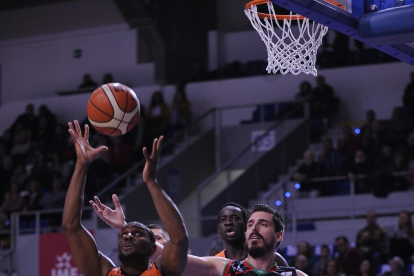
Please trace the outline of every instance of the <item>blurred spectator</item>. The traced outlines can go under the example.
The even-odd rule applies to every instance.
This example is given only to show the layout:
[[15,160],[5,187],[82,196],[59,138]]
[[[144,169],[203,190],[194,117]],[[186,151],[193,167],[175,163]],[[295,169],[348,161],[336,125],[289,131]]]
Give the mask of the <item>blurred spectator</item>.
[[72,160],[66,161],[63,160],[63,156],[55,152],[54,152],[50,154],[50,156],[49,160],[47,164],[48,170],[52,175],[59,175],[62,180],[63,183],[69,183],[70,179],[70,175],[73,169],[74,162]]
[[66,195],[65,189],[64,189],[60,179],[59,177],[55,177],[52,182],[52,190],[50,191],[45,193],[42,197],[40,202],[41,206],[45,209],[48,209],[63,208],[64,203]]
[[150,105],[147,111],[147,123],[148,121],[150,131],[149,136],[149,141],[146,142],[145,145],[147,148],[151,148],[152,142],[153,139],[162,135],[166,136],[170,124],[170,120],[171,116],[170,111],[167,105],[164,101],[163,95],[161,91],[157,91],[152,95]]
[[25,129],[29,130],[30,134],[33,134],[36,126],[37,124],[37,117],[35,113],[35,109],[34,104],[30,103],[26,105],[25,112],[17,117],[17,118],[11,126],[10,129],[13,134],[16,130],[16,127],[19,125]]
[[382,227],[377,223],[377,214],[373,211],[369,211],[366,215],[366,226],[361,229],[358,233],[356,239],[356,248],[361,251],[365,259],[368,259],[375,268],[378,268],[379,264],[387,258],[387,251],[388,239],[386,234]]
[[299,92],[295,95],[295,100],[307,100],[311,98],[312,94],[312,89],[313,91],[311,84],[307,81],[302,81],[300,84],[299,88]]
[[363,260],[360,266],[360,270],[357,276],[376,276],[376,274],[371,267],[369,260]]
[[390,266],[391,270],[388,272],[386,272],[380,276],[409,276],[409,274],[405,271],[404,262],[400,257],[396,256],[390,260]]
[[387,133],[389,140],[390,144],[394,146],[404,145],[407,136],[409,132],[409,126],[406,121],[404,117],[404,112],[402,107],[395,107],[393,110],[391,119],[388,123],[387,126]]
[[313,275],[314,276],[320,276],[324,275],[325,268],[327,264],[328,260],[330,260],[330,249],[328,245],[324,244],[322,245],[321,246],[320,259],[314,264]]
[[297,245],[297,253],[295,257],[290,262],[291,266],[295,266],[300,265],[301,268],[297,268],[303,271],[308,275],[312,273],[313,269],[313,248],[311,244],[305,241],[300,241]]
[[336,259],[339,269],[343,273],[348,276],[354,276],[358,274],[359,268],[363,259],[361,252],[357,249],[350,247],[348,239],[344,236],[340,236],[335,239],[335,244],[338,255]]
[[300,270],[306,274],[307,275],[311,275],[311,272],[308,258],[305,255],[301,254],[300,254],[295,257],[293,265],[296,269]]
[[10,183],[17,183],[19,187],[24,187],[26,183],[26,182],[29,178],[29,174],[26,171],[23,165],[20,164],[16,166],[10,179]]
[[30,135],[29,131],[20,125],[17,125],[15,133],[14,131],[14,136],[13,145],[10,154],[12,158],[14,166],[15,165],[19,165],[17,164],[25,165],[28,157],[31,152],[32,146],[31,140],[30,139]]
[[402,99],[404,107],[405,107],[410,117],[411,116],[414,114],[414,71],[410,73],[410,82],[406,85],[405,90],[403,95],[403,99]]
[[407,161],[409,161],[414,160],[414,132],[410,132],[407,137],[405,146],[401,148],[404,153]]
[[398,172],[403,172],[408,171],[408,163],[404,159],[404,154],[400,151],[396,151],[392,157],[390,162],[378,168],[375,173],[371,174],[369,178],[369,182],[371,185],[371,189],[375,197],[387,197],[390,192],[395,191],[403,191],[408,189],[410,184],[408,180],[405,176],[395,176],[391,174]]
[[306,150],[303,155],[304,162],[299,167],[292,177],[292,180],[295,181],[299,182],[301,185],[300,191],[305,192],[316,191],[318,187],[315,183],[308,181],[312,178],[319,176],[320,172],[318,164],[315,162],[314,155],[310,150]]
[[361,129],[360,137],[361,145],[364,150],[368,156],[369,161],[376,160],[381,153],[382,144],[387,142],[387,136],[386,131],[382,128],[380,123],[378,120],[374,120],[363,130]]
[[42,194],[40,190],[40,186],[37,180],[33,179],[27,184],[27,188],[26,190],[23,194],[22,205],[22,211],[26,212],[27,211],[40,210],[42,206],[41,206],[40,202],[42,198]]
[[85,74],[84,73],[82,82],[79,86],[78,89],[94,89],[98,87],[97,83],[94,81],[93,80],[90,74]]
[[110,73],[106,73],[103,77],[102,84],[104,84],[113,83],[114,81],[113,75]]
[[347,166],[351,163],[355,155],[355,153],[359,148],[359,137],[354,134],[350,125],[348,124],[343,124],[342,127],[342,133],[341,137],[338,141],[338,149],[342,155],[344,159],[344,165]]
[[40,188],[43,190],[49,190],[49,191],[53,188],[51,187],[52,179],[52,175],[49,169],[47,162],[47,157],[45,153],[43,152],[37,152],[37,154],[33,157],[35,158],[33,167],[31,170],[30,177],[38,180],[44,185]]
[[361,150],[357,150],[355,154],[354,160],[351,162],[347,170],[348,172],[348,176],[349,180],[354,181],[355,191],[355,193],[359,194],[360,193],[366,193],[370,192],[370,187],[368,178],[357,179],[356,176],[361,174],[365,174],[366,175],[372,172],[373,168],[372,164],[367,158],[366,154]]
[[376,114],[374,110],[370,109],[366,111],[366,122],[361,126],[360,131],[360,136],[363,136],[365,132],[366,132],[372,129],[373,127],[373,122],[376,121]]
[[332,259],[327,261],[326,265],[323,276],[346,276],[340,270],[336,260],[334,259]]
[[398,223],[397,227],[393,229],[390,235],[390,257],[398,256],[402,258],[407,263],[411,262],[412,256],[414,253],[414,231],[410,213],[406,211],[401,211],[399,214]]
[[[7,154],[4,144],[0,142],[0,183],[2,183],[2,185],[0,185],[0,194],[3,195],[7,192],[7,188],[6,183],[10,183],[9,182],[12,172],[12,161],[11,157]],[[0,197],[0,205],[2,200]]]
[[386,143],[384,143],[381,147],[381,152],[374,162],[374,166],[377,168],[380,168],[389,164],[393,162],[394,155],[393,148],[390,144]]
[[343,163],[342,157],[338,150],[334,149],[333,147],[333,143],[331,138],[325,138],[323,142],[323,148],[321,153],[318,157],[318,162],[320,165],[321,172],[323,176],[330,176],[339,175],[342,173]]
[[2,137],[1,135],[0,142],[5,146],[4,150],[5,149],[6,154],[10,155],[11,151],[12,148],[14,143],[13,138],[13,132],[9,129],[4,131]]
[[39,107],[38,112],[38,118],[45,118],[46,124],[49,128],[50,126],[52,133],[54,130],[54,128],[56,124],[56,117],[49,109],[46,104],[43,104]]
[[1,209],[8,215],[12,212],[16,212],[21,210],[22,204],[22,198],[20,194],[20,189],[17,183],[12,183],[10,187],[10,188],[9,192],[5,194],[4,200]]
[[337,111],[338,106],[337,105],[333,88],[327,84],[326,84],[324,76],[320,75],[316,77],[316,87],[313,89],[311,99],[311,118],[317,118],[326,119],[328,126],[330,126],[332,117]]
[[401,151],[396,151],[393,158],[392,162],[380,168],[379,167],[379,172],[382,176],[382,180],[384,183],[382,186],[390,191],[404,191],[409,189],[409,183],[406,177],[402,176],[392,176],[392,172],[403,172],[408,171],[408,164],[405,160],[404,153]]
[[10,230],[10,222],[8,218],[6,213],[2,210],[0,208],[0,250],[3,249],[8,249],[10,248],[11,234],[6,232]]
[[126,137],[127,136],[116,136],[118,137],[113,137],[113,144],[114,160],[113,164],[118,174],[121,174],[131,167],[133,163],[132,153],[132,149],[131,145],[127,142]]
[[176,92],[174,96],[173,103],[172,108],[173,106],[172,115],[172,124],[174,128],[174,131],[178,131],[186,127],[190,123],[191,117],[190,103],[187,99],[186,90],[185,92],[186,86],[185,82],[181,82],[176,85]]

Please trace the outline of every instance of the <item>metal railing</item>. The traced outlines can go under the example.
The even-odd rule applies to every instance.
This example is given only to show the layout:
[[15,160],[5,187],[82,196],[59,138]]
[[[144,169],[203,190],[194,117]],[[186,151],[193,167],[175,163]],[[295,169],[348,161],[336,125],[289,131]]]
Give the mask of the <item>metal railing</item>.
[[[203,198],[203,193],[206,188],[224,173],[226,174],[225,179],[225,187],[229,187],[232,183],[234,179],[231,176],[230,168],[253,148],[257,148],[258,144],[272,131],[281,126],[285,120],[300,110],[303,110],[303,114],[304,118],[309,118],[309,107],[307,102],[297,102],[296,105],[281,118],[272,124],[265,130],[263,134],[258,136],[255,140],[247,145],[242,149],[232,158],[219,167],[213,175],[212,175],[197,187],[197,207],[199,231],[199,236],[202,236],[202,221],[207,220],[215,219],[215,216],[209,216],[203,217],[202,209],[206,204],[215,198],[207,199]],[[231,109],[251,107],[253,105],[238,105],[240,106],[228,107],[226,109]],[[216,137],[218,137],[222,126],[220,124],[216,126]],[[251,163],[255,164],[260,157],[256,153]],[[262,110],[260,118],[261,123],[265,122],[263,108]],[[264,107],[262,105],[254,105],[259,107],[259,109]],[[217,118],[221,117],[220,112]],[[219,110],[225,109],[226,108],[220,108]],[[216,145],[216,151],[218,148]]]

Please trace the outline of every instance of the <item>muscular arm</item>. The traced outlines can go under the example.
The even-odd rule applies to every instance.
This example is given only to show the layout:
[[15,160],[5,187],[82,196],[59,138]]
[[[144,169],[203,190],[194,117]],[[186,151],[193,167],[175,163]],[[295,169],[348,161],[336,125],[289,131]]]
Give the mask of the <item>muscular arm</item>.
[[195,275],[202,276],[221,276],[224,269],[228,260],[224,258],[218,257],[199,257],[192,255],[188,255],[188,262],[186,266],[182,275],[185,276],[191,276]]
[[187,231],[185,227],[183,219],[176,206],[170,198],[162,189],[158,183],[156,176],[156,170],[163,137],[159,139],[155,139],[153,145],[151,156],[150,156],[144,147],[143,151],[146,162],[143,173],[143,180],[147,185],[155,205],[158,214],[167,232],[169,233],[170,239],[165,245],[161,258],[159,261],[159,266],[164,275],[181,275],[187,262],[188,240]]
[[105,150],[105,146],[94,150],[87,141],[89,133],[87,126],[85,128],[85,135],[83,138],[81,132],[78,122],[75,120],[75,130],[70,122],[69,125],[69,131],[76,148],[77,160],[74,171],[67,193],[63,212],[62,225],[64,229],[71,248],[72,254],[76,264],[84,276],[94,275],[95,276],[104,275],[108,272],[110,268],[114,266],[112,262],[98,251],[95,241],[91,234],[85,229],[81,223],[81,219],[83,204],[83,194],[86,177],[89,164],[92,160],[96,158],[100,151]]

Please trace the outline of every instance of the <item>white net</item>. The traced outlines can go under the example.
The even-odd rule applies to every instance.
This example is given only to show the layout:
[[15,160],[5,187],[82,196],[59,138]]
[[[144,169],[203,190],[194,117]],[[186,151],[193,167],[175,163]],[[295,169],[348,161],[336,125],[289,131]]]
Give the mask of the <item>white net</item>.
[[[322,43],[323,37],[327,32],[329,28],[313,21],[310,23],[308,18],[302,18],[298,15],[290,14],[287,19],[283,19],[283,24],[279,23],[272,3],[268,0],[267,4],[270,18],[265,17],[261,18],[258,14],[256,5],[251,5],[245,12],[255,30],[257,31],[267,48],[268,60],[268,64],[266,69],[268,73],[275,73],[279,72],[284,75],[290,73],[297,75],[301,73],[317,75],[317,70],[315,67],[317,50]],[[297,26],[292,24],[292,22],[297,22]]]

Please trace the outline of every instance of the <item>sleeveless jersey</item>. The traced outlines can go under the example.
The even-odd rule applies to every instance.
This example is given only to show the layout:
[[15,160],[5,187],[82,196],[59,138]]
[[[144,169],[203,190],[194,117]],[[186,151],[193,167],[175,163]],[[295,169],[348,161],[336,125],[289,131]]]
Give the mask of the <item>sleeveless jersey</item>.
[[244,275],[249,276],[265,275],[267,274],[270,276],[297,276],[295,267],[287,267],[277,266],[276,263],[268,269],[264,270],[260,270],[255,268],[245,259],[243,260],[228,260],[222,274],[222,276]]
[[[162,276],[161,272],[158,269],[154,263],[151,263],[151,267],[147,270],[138,276]],[[127,276],[122,271],[120,267],[114,267],[116,268],[112,268],[107,274],[107,276]]]
[[227,255],[225,248],[224,250],[223,250],[214,256],[217,257],[228,258]]

